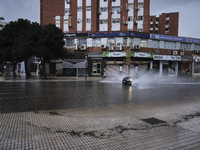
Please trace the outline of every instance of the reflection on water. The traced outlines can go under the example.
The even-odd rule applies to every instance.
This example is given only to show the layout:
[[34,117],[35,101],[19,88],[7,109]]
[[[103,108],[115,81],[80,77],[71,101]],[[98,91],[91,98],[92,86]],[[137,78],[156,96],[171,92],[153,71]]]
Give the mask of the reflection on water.
[[107,79],[101,82],[95,82],[97,81],[89,82],[91,81],[83,82],[39,82],[1,82],[0,87],[0,112],[10,112],[33,111],[55,109],[86,107],[97,107],[130,103],[153,103],[157,104],[162,103],[169,103],[172,101],[185,102],[198,99],[200,95],[199,88],[200,88],[199,79],[184,79],[184,80],[173,77],[166,78],[154,76],[141,76],[134,80],[132,86],[122,84],[121,79],[117,79],[116,81]]
[[131,102],[132,100],[132,86],[129,86],[128,97],[128,101]]

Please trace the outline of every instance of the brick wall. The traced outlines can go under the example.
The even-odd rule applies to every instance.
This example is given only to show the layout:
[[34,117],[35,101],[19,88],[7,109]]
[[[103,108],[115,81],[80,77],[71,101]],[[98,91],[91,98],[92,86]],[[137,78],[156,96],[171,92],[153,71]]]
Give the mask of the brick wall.
[[176,36],[178,36],[178,31],[179,17],[179,13],[170,13],[169,28],[169,35]]
[[[65,1],[63,0],[41,0],[40,9],[41,10],[40,14],[41,18],[40,16],[40,21],[41,25],[50,24],[48,23],[55,24],[55,16],[64,16],[65,12],[64,5]],[[63,24],[63,20],[62,18],[64,17],[61,17],[61,24]],[[62,28],[63,30],[63,26],[61,26]]]

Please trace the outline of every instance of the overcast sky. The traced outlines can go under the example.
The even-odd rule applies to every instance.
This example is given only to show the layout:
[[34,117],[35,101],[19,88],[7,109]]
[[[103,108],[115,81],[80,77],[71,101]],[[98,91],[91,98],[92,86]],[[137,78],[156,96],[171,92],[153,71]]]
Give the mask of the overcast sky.
[[[179,12],[179,36],[191,37],[196,38],[200,38],[200,27],[199,29],[200,23],[199,15],[200,13],[200,0],[150,0],[150,14],[159,16],[159,14],[164,13],[175,12]],[[27,19],[33,22],[35,22],[35,21],[39,23],[40,17],[40,3],[39,5],[40,0],[0,0],[0,17],[4,17],[6,22],[18,20],[16,19],[21,18]]]

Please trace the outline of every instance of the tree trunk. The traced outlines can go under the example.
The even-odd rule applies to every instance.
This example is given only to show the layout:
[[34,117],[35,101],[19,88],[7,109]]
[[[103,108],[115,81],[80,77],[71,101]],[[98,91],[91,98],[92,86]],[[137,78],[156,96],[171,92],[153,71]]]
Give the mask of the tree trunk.
[[26,78],[29,78],[30,76],[30,71],[29,73],[28,68],[27,59],[25,59],[24,64],[25,62],[25,66]]
[[45,61],[43,57],[42,64],[42,68],[43,74],[45,79],[47,79],[45,68]]
[[16,67],[16,63],[14,61],[13,63],[13,77],[16,77],[16,72],[15,71]]

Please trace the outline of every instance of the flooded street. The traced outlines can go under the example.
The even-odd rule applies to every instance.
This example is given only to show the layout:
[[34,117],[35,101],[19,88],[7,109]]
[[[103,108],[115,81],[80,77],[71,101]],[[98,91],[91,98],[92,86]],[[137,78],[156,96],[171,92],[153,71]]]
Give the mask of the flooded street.
[[198,78],[159,77],[155,76],[143,77],[134,80],[132,85],[123,85],[120,78],[90,80],[69,80],[65,78],[44,80],[39,79],[21,80],[8,80],[0,82],[0,149],[78,149],[155,149],[199,149],[200,143],[200,82]]
[[136,104],[145,104],[149,103],[152,105],[170,105],[184,103],[191,103],[195,101],[199,101],[200,97],[200,91],[199,93],[200,86],[200,82],[195,79],[191,80],[181,79],[178,80],[172,77],[171,79],[161,82],[161,83],[156,79],[157,83],[153,81],[151,82],[139,83],[135,83],[131,86],[122,84],[120,79],[106,79],[98,82],[96,81],[81,82],[73,81],[42,81],[38,80],[28,81],[25,80],[21,82],[1,82],[0,87],[0,112],[21,112],[34,111],[56,109],[72,108],[87,107],[95,107],[104,106],[125,104],[129,103]]

